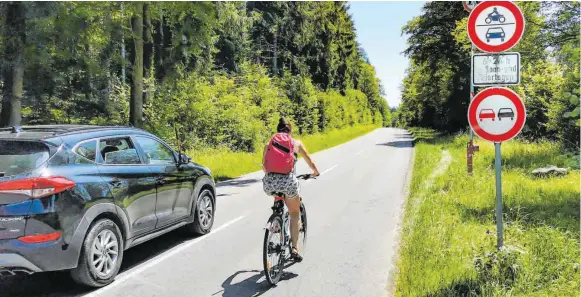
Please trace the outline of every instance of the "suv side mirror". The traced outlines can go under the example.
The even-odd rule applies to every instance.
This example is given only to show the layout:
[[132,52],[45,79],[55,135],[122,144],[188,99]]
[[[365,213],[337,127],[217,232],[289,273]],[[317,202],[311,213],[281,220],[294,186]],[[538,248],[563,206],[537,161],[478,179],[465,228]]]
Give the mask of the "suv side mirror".
[[180,158],[179,163],[182,164],[186,164],[190,163],[191,159],[190,157],[184,154],[180,154],[179,157]]

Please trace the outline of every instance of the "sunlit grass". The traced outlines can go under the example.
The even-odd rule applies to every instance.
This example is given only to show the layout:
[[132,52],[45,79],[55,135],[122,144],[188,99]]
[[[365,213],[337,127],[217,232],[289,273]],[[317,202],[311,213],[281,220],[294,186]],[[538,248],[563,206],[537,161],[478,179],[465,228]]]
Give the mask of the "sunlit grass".
[[[262,152],[249,153],[239,152],[234,152],[225,148],[217,148],[200,151],[191,151],[187,153],[192,157],[194,162],[201,164],[211,169],[216,180],[223,180],[237,177],[247,173],[262,170]],[[341,144],[350,140],[368,133],[378,127],[370,124],[369,126],[356,126],[322,133],[295,137],[304,143],[310,153],[319,151]]]
[[[501,145],[503,166],[502,177],[506,251],[496,252],[494,149],[494,144],[478,140],[481,151],[475,154],[473,176],[469,177],[466,172],[465,145],[469,138],[462,136],[442,138],[428,142],[421,141],[417,144],[413,177],[407,204],[398,263],[397,296],[579,296],[579,195],[579,171],[572,171],[566,177],[536,178],[529,173],[535,168],[548,165],[562,166],[565,161],[557,144],[546,142],[532,144],[514,140]],[[449,151],[453,158],[448,171],[435,178],[431,187],[425,187],[425,181],[437,165],[444,149]]]

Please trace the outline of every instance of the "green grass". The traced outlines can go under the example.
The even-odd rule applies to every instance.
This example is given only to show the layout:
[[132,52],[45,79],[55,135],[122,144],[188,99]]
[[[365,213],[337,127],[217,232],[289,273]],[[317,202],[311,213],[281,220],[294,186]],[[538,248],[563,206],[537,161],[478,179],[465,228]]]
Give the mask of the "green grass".
[[[439,138],[435,134],[417,142],[414,169],[404,219],[396,285],[397,296],[571,296],[579,296],[580,285],[579,270],[579,259],[580,175],[578,170],[572,171],[566,177],[536,178],[529,173],[535,168],[548,165],[562,166],[566,162],[557,144],[548,142],[534,144],[513,140],[502,145],[503,214],[505,230],[504,237],[506,249],[500,251],[496,250],[494,151],[493,143],[477,141],[481,151],[475,154],[473,176],[469,177],[466,172],[465,146],[468,138],[464,136]],[[444,150],[451,154],[452,160],[448,169],[442,175],[435,177],[431,185],[426,182],[437,166]]]
[[[188,152],[195,162],[206,166],[212,170],[214,176],[217,181],[225,180],[237,177],[247,173],[262,170],[262,151],[253,153],[235,152],[225,148],[219,148],[200,151],[192,151]],[[295,137],[304,143],[311,154],[343,143],[370,132],[378,127],[374,125],[362,125],[342,129],[329,131],[324,133]]]

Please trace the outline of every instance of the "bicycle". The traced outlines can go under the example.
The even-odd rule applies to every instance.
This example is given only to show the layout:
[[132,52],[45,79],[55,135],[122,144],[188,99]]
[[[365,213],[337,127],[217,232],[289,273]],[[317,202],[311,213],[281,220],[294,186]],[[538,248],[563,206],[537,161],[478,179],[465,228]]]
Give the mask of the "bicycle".
[[[271,208],[273,212],[267,222],[265,229],[265,233],[263,245],[263,263],[266,279],[271,285],[276,285],[279,281],[283,273],[285,263],[291,258],[290,218],[288,210],[284,201],[284,194],[280,193],[272,193],[275,199],[274,204]],[[300,214],[299,243],[297,249],[300,254],[306,247],[307,222],[307,217],[306,210],[301,197],[300,206]],[[297,176],[296,178],[306,180],[315,177],[310,174],[305,174]],[[274,243],[270,239],[278,239],[278,242]],[[271,256],[276,256],[276,260],[271,259]]]

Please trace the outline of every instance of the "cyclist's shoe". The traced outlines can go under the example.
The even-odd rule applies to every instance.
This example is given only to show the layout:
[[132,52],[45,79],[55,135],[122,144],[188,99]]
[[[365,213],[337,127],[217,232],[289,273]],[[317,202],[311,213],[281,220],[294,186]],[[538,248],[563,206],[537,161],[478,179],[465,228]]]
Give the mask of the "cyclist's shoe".
[[303,258],[298,252],[296,248],[292,248],[291,254],[291,258],[296,262],[300,262],[304,259]]

